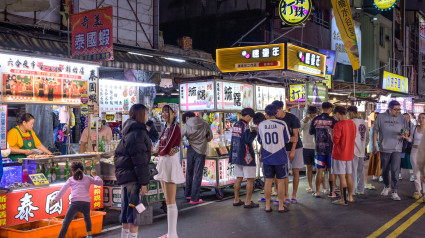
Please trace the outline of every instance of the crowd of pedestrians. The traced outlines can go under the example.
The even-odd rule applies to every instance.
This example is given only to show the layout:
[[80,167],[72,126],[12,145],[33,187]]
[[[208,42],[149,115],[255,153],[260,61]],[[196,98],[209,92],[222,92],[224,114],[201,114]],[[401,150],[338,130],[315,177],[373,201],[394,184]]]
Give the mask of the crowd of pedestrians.
[[[273,212],[272,204],[278,205],[278,213],[284,213],[290,211],[285,204],[296,204],[298,190],[300,169],[307,167],[308,192],[317,198],[327,197],[334,198],[333,204],[346,206],[353,201],[356,194],[364,194],[365,188],[374,189],[367,181],[364,164],[366,159],[368,145],[372,154],[380,153],[382,174],[382,180],[385,185],[381,195],[387,196],[391,193],[391,198],[396,201],[401,199],[397,192],[400,170],[403,160],[409,158],[413,173],[411,181],[414,182],[415,192],[412,197],[418,199],[422,197],[425,165],[425,140],[421,140],[425,129],[425,114],[420,114],[418,120],[412,120],[410,115],[402,116],[399,102],[391,101],[387,112],[378,115],[370,127],[360,116],[355,105],[348,108],[335,106],[325,101],[320,108],[309,106],[305,117],[301,120],[294,115],[284,110],[284,103],[276,100],[265,108],[265,114],[256,112],[250,108],[246,108],[241,111],[239,119],[233,126],[229,157],[229,162],[234,165],[234,173],[236,177],[233,206],[250,209],[260,207],[252,199],[257,167],[261,165],[265,179],[264,197],[258,201],[265,202],[265,212]],[[168,232],[160,238],[176,238],[178,213],[176,202],[176,194],[177,184],[186,183],[185,196],[191,205],[203,203],[200,192],[203,170],[209,142],[214,138],[209,124],[192,112],[188,112],[182,115],[184,125],[181,130],[177,122],[178,104],[168,104],[163,107],[161,114],[167,126],[161,133],[157,133],[152,122],[148,121],[147,108],[141,104],[134,104],[130,110],[130,118],[124,123],[122,140],[115,153],[115,162],[117,182],[123,189],[121,214],[122,228],[121,238],[137,237],[138,229],[135,212],[135,207],[141,202],[140,197],[147,193],[147,185],[152,178],[160,181],[164,192],[167,209]],[[187,147],[187,168],[185,179],[179,157],[180,146],[182,139]],[[253,144],[256,138],[259,143],[260,164],[256,164],[256,156]],[[240,197],[241,183],[246,178],[246,200],[242,201]],[[155,170],[149,163],[151,154],[158,154],[159,160]],[[292,192],[289,191],[289,176],[292,172]],[[315,184],[313,173],[316,168]],[[329,189],[325,188],[328,181]]]
[[[291,113],[284,111],[282,101],[276,101],[265,108],[265,115],[248,108],[243,109],[241,118],[232,129],[232,135],[230,157],[230,163],[235,164],[235,173],[238,182],[235,186],[235,198],[233,206],[244,206],[244,208],[255,208],[260,206],[251,200],[253,182],[256,164],[253,151],[253,144],[255,137],[261,146],[259,150],[260,160],[265,179],[264,197],[258,200],[266,203],[265,212],[272,212],[272,203],[279,205],[278,212],[285,212],[289,210],[285,204],[296,204],[299,180],[299,170],[305,166],[308,184],[307,192],[318,198],[326,196],[330,198],[339,198],[332,201],[333,204],[346,206],[351,202],[355,202],[354,195],[364,195],[366,189],[376,189],[367,182],[367,176],[365,172],[365,162],[370,155],[380,154],[381,181],[385,184],[381,196],[389,196],[396,201],[402,200],[397,192],[400,171],[403,166],[403,159],[407,159],[413,170],[412,180],[416,190],[412,197],[419,200],[423,195],[423,191],[425,159],[425,150],[421,149],[422,137],[425,127],[425,114],[420,114],[416,121],[412,115],[402,116],[400,105],[397,101],[391,101],[386,112],[376,115],[370,127],[365,119],[361,118],[356,106],[345,107],[339,106],[334,107],[330,102],[324,102],[320,108],[308,106],[306,116],[301,120]],[[242,201],[239,197],[240,184],[243,178],[247,178],[247,201]],[[292,172],[292,194],[288,190],[288,176]],[[276,186],[275,191],[276,199],[272,198],[273,182]],[[411,145],[411,149],[407,151],[404,147],[406,143]],[[252,119],[256,127],[248,126]],[[315,184],[313,173],[315,167],[316,175]],[[325,189],[327,183],[330,189]]]

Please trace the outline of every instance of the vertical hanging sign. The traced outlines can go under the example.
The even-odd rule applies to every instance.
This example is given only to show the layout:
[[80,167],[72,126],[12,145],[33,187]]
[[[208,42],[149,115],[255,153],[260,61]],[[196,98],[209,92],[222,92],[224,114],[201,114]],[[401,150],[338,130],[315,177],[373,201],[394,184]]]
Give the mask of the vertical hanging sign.
[[113,17],[113,6],[83,12],[71,15],[70,22],[72,33],[72,58],[83,60],[99,61],[100,60],[113,60]]
[[336,23],[338,27],[343,42],[347,52],[349,58],[352,65],[353,70],[356,70],[360,68],[359,55],[359,48],[357,43],[357,39],[355,30],[350,5],[348,0],[331,0],[334,11]]

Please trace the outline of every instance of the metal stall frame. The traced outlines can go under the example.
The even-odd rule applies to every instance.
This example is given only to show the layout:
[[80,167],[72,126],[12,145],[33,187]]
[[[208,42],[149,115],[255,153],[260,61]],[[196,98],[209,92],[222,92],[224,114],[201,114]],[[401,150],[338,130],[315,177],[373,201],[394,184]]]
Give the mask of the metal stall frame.
[[[219,164],[220,160],[229,159],[229,154],[224,156],[206,157],[206,160],[211,160],[215,161],[215,168],[216,176],[215,181],[216,185],[201,185],[201,188],[215,189],[216,197],[221,200],[224,196],[222,189],[228,187],[233,186],[235,182],[227,184],[220,185],[219,168]],[[217,87],[216,89],[217,82],[241,83],[237,81],[218,79],[205,79],[207,80],[189,81],[191,80],[179,82],[179,88],[181,84],[199,82],[213,82],[214,86],[213,91],[214,89],[214,107],[209,110],[204,110],[203,113],[240,113],[240,111],[230,110],[217,110]],[[182,113],[191,111],[192,112],[201,112],[198,110],[183,110],[182,111],[180,107],[180,126],[183,126],[182,120]],[[256,96],[255,95],[255,88],[256,84],[245,83],[253,86],[253,109],[256,110],[255,100]],[[256,156],[257,170],[258,175],[260,175],[260,169],[261,171],[259,160],[259,156]],[[183,150],[182,148],[180,153],[181,157],[181,164],[183,161]],[[261,183],[256,182],[259,186],[256,187],[262,188]],[[181,106],[181,99],[179,95],[179,103]],[[261,180],[261,176],[257,176],[257,179]],[[184,146],[182,143],[181,147],[184,148]],[[259,153],[256,150],[256,155]]]

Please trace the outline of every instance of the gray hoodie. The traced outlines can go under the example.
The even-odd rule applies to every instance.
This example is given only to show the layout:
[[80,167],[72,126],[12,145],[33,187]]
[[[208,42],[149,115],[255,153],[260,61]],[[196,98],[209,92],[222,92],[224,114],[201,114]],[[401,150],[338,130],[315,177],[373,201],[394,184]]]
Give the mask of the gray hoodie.
[[374,132],[378,132],[379,147],[381,152],[387,153],[398,152],[402,152],[403,140],[400,135],[402,129],[409,130],[408,123],[402,114],[396,117],[391,116],[387,110],[386,112],[379,115],[376,120],[374,128]]
[[182,129],[182,137],[186,136],[188,140],[190,145],[197,153],[202,155],[206,155],[207,151],[208,142],[212,140],[213,134],[209,124],[199,117],[193,117],[188,119],[186,123]]

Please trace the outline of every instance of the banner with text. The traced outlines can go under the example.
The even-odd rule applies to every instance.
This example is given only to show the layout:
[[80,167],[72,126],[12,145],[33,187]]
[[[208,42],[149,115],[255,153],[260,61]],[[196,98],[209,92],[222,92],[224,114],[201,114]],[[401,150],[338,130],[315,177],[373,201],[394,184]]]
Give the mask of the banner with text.
[[[360,68],[360,62],[359,58],[360,54],[360,48],[358,44],[358,40],[356,34],[355,27],[352,16],[350,4],[348,0],[331,0],[333,8],[332,21],[334,21],[338,29],[341,36],[341,40],[343,41],[347,54],[352,66],[353,70],[356,70]],[[333,30],[332,34],[335,32]]]
[[180,101],[180,111],[190,111],[194,110],[195,111],[214,110],[215,106],[214,87],[214,82],[209,82],[185,83],[179,85]]
[[[53,200],[59,192],[62,186],[49,185],[51,187],[46,187],[18,192],[8,193],[0,196],[0,227],[16,225],[65,215],[71,203],[70,199],[71,197],[70,190],[68,190],[62,198],[54,205],[50,205]],[[103,186],[91,185],[89,194],[91,198],[91,210],[103,208]]]
[[2,97],[2,101],[66,104],[80,104],[80,98],[82,94],[88,94],[90,103],[97,104],[97,91],[98,69],[98,65],[75,63],[75,62],[38,58],[26,56],[0,53],[0,66]]
[[113,51],[113,8],[111,5],[110,7],[106,7],[71,15],[70,20],[70,24],[72,31],[72,57],[77,59],[94,61],[103,60],[114,60]]
[[419,32],[419,53],[421,54],[425,54],[425,20],[423,16],[418,13]]
[[273,101],[278,100],[283,102],[287,101],[285,99],[285,88],[278,87],[266,86],[257,85],[255,88],[256,88],[256,92],[255,96],[256,100],[256,110],[261,110],[261,111],[265,110],[265,107],[271,104]]
[[139,102],[139,93],[138,86],[134,82],[120,81],[115,80],[99,79],[99,100],[100,114],[103,112],[110,112],[114,113],[119,112],[128,112],[133,105]]
[[222,82],[218,81],[216,84],[217,111],[218,110],[239,111],[246,107],[253,108],[253,103],[254,93],[252,85],[238,83]]

